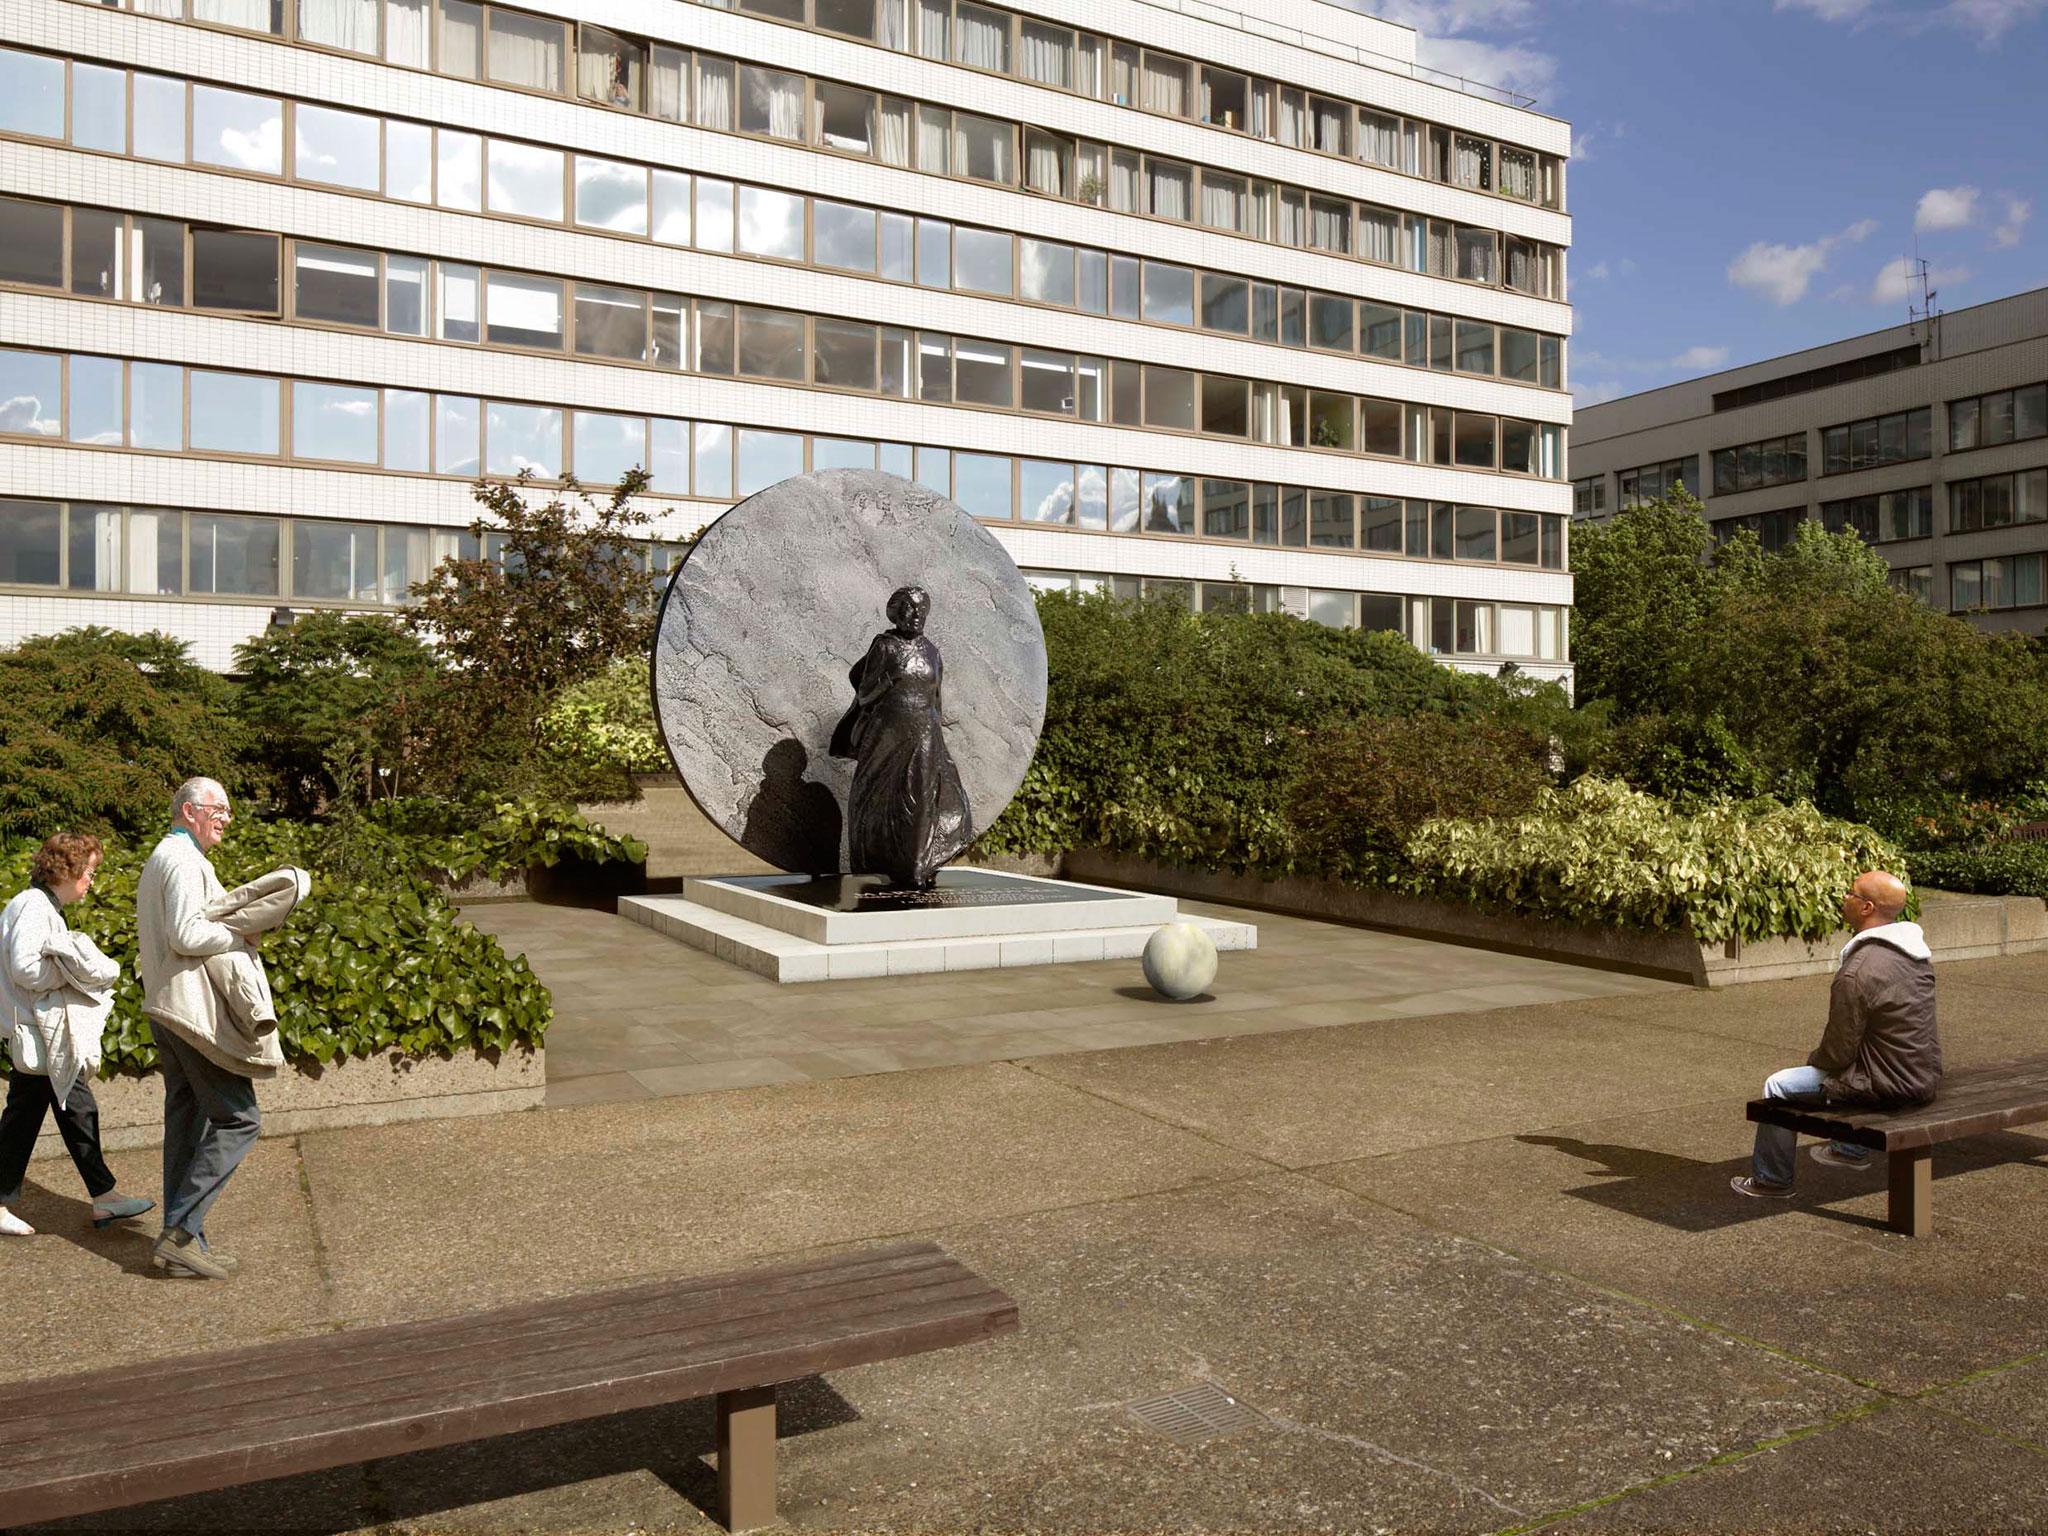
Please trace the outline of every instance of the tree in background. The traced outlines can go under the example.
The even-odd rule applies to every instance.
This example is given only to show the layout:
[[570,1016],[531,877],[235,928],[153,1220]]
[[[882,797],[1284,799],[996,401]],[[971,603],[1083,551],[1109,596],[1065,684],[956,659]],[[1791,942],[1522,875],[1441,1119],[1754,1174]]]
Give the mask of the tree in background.
[[416,601],[404,618],[412,634],[432,642],[447,668],[450,682],[434,728],[436,765],[445,773],[466,760],[489,768],[500,779],[538,761],[543,713],[561,689],[598,674],[620,656],[645,650],[651,638],[653,592],[635,535],[650,519],[631,502],[649,478],[636,469],[604,500],[594,499],[571,482],[544,501],[532,496],[529,474],[512,483],[478,483],[473,494],[485,513],[471,527],[486,557],[449,559],[411,590]]
[[233,685],[193,663],[184,644],[159,633],[135,635],[93,627],[31,639],[0,657],[0,836],[39,839],[60,830],[81,830],[140,839],[167,827],[170,796],[180,781],[195,775],[214,777],[237,793],[243,781],[231,734],[219,727]]
[[314,611],[238,645],[235,663],[244,680],[234,703],[246,731],[241,747],[271,775],[273,796],[289,815],[304,817],[326,809],[340,796],[363,803],[420,789],[434,707],[447,682],[433,651],[391,617]]

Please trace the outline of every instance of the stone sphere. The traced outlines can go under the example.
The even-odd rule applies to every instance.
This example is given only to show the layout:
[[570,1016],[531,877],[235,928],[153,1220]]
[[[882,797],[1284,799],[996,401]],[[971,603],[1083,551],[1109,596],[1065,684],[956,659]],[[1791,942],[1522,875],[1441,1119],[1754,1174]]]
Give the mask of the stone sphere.
[[1148,983],[1161,995],[1174,1000],[1188,1000],[1201,994],[1214,982],[1218,966],[1217,948],[1207,932],[1193,923],[1182,921],[1161,926],[1148,940],[1142,955],[1142,967]]

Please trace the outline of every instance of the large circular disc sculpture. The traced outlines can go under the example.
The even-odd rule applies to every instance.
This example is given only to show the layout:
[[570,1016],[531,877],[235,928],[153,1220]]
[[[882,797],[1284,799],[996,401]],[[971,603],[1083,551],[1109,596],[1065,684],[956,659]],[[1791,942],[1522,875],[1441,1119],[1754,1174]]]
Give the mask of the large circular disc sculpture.
[[940,856],[953,857],[998,816],[1023,780],[1044,719],[1046,654],[1030,588],[997,540],[950,500],[896,476],[867,470],[832,470],[786,479],[740,502],[704,532],[670,580],[658,621],[651,669],[655,713],[665,744],[686,788],[706,816],[748,851],[786,871],[821,875],[871,872],[850,868],[848,815],[855,763],[831,750],[856,694],[848,676],[890,624],[890,596],[911,585],[930,595],[925,634],[943,660],[939,732],[965,797],[966,817],[949,819]]

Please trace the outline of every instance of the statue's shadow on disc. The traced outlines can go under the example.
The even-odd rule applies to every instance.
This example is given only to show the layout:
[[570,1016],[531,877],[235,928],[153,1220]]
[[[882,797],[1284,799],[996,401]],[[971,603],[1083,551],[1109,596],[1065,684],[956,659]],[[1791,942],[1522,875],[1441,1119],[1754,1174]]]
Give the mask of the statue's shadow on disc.
[[810,874],[832,874],[840,870],[843,812],[830,787],[803,778],[809,755],[802,741],[791,737],[778,740],[763,757],[761,781],[748,810],[741,842],[749,850],[781,869]]

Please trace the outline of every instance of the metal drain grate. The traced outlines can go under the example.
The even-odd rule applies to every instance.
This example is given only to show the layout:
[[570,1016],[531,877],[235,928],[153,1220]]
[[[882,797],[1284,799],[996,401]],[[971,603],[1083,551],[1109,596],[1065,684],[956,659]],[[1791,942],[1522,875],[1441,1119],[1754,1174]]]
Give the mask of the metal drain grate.
[[1211,1382],[1200,1382],[1187,1388],[1127,1405],[1127,1411],[1140,1423],[1183,1445],[1234,1433],[1264,1422],[1263,1416]]

